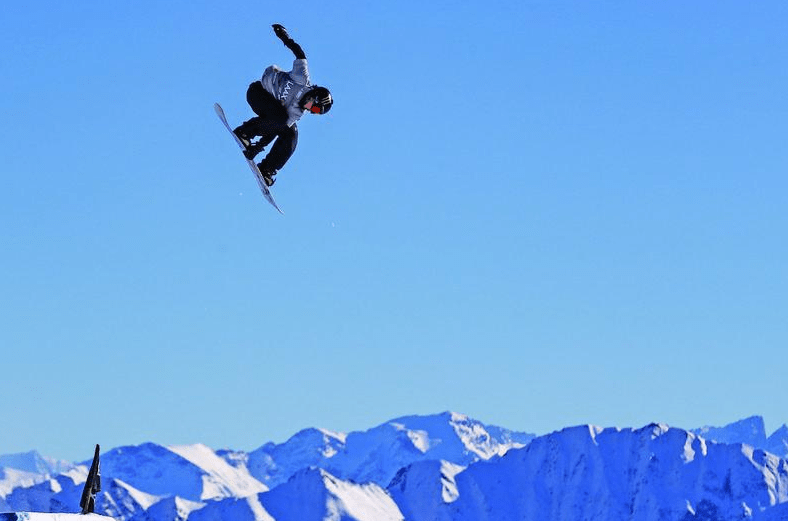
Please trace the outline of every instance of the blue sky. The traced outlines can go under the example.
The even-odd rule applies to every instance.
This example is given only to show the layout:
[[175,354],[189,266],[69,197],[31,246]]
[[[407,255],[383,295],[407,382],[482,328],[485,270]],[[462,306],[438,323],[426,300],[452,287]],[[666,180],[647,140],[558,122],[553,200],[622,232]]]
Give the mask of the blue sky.
[[[32,449],[67,459],[88,459],[93,442],[109,447],[151,441],[252,449],[311,425],[344,431],[368,428],[396,416],[453,410],[514,429],[542,433],[580,423],[637,427],[655,420],[689,428],[762,414],[770,431],[788,420],[782,364],[788,335],[788,182],[788,97],[788,7],[783,1],[615,2],[605,1],[365,2],[223,2],[13,2],[1,6],[0,231],[0,341],[5,388],[0,403],[4,424],[0,454]],[[218,100],[234,124],[252,116],[245,102],[245,88],[272,62],[289,68],[293,57],[269,30],[272,23],[283,23],[306,52],[314,82],[330,86],[336,102],[329,116],[302,118],[298,148],[273,190],[286,215],[280,216],[263,201],[243,160],[211,108]]]

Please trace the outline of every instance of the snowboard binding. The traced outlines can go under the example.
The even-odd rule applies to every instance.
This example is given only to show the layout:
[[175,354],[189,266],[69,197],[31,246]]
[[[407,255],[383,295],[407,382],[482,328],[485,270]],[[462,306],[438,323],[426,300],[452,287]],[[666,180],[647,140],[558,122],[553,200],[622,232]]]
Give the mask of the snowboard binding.
[[[256,182],[264,197],[280,214],[283,213],[277,204],[269,190],[268,186],[273,185],[273,176],[275,172],[269,172],[267,181],[263,176],[254,161],[247,159],[245,160],[252,171]],[[223,125],[232,136],[234,141],[243,152],[246,148],[239,135],[240,133],[251,146],[251,141],[245,132],[235,132],[233,128],[228,124],[224,111],[218,103],[214,103],[214,109],[216,113]],[[273,141],[273,137],[266,142]]]
[[260,170],[261,174],[266,186],[270,188],[276,181],[274,177],[278,172],[275,170],[269,170],[264,167],[262,162],[257,166]]

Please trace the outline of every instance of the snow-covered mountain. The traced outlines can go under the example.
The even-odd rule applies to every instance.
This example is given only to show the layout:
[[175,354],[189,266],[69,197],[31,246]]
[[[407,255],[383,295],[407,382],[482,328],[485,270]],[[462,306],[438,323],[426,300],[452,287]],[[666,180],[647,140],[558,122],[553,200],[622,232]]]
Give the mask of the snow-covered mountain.
[[312,468],[299,471],[286,482],[268,492],[249,497],[237,499],[227,499],[209,504],[188,517],[188,521],[214,521],[235,520],[254,521],[311,520],[402,521],[403,517],[391,496],[381,487],[373,483],[359,484],[353,482],[341,480],[321,469]]
[[511,448],[523,447],[533,439],[534,435],[487,425],[457,413],[447,412],[431,416],[411,416],[395,419],[366,431],[343,434],[320,429],[305,429],[282,444],[267,444],[245,456],[231,451],[219,453],[230,463],[237,466],[246,466],[250,474],[270,487],[277,486],[301,469],[312,467],[321,468],[340,478],[360,482],[373,482],[385,487],[401,468],[418,461],[446,460],[462,466],[503,454]]
[[[709,442],[689,432],[655,424],[636,430],[604,429],[588,426],[572,428],[536,439],[525,448],[511,451],[501,458],[472,465],[455,477],[457,494],[456,500],[435,503],[435,484],[447,479],[443,474],[432,476],[432,487],[419,486],[424,492],[407,493],[411,485],[410,470],[403,472],[391,487],[392,494],[412,521],[454,521],[492,519],[500,521],[530,519],[557,521],[577,519],[651,521],[703,519],[720,521],[739,520],[788,500],[788,461],[745,445],[728,445]],[[416,483],[430,483],[419,468]]]
[[267,490],[267,487],[255,479],[243,468],[234,467],[205,445],[177,446],[166,447],[152,443],[147,443],[143,445],[113,449],[101,457],[101,474],[116,479],[138,491],[143,492],[153,497],[175,496],[193,502],[221,499],[228,497],[243,497]]
[[31,451],[27,452],[0,456],[0,468],[9,468],[29,473],[36,474],[53,475],[63,473],[68,471],[75,467],[73,463],[43,456],[36,451]]
[[[764,449],[767,445],[785,451],[788,429],[783,427],[767,438],[762,419],[756,416],[721,428],[709,427],[688,431],[657,424],[638,429],[573,427],[541,437],[490,426],[457,413],[397,418],[366,431],[343,434],[320,429],[304,429],[282,444],[267,444],[249,453],[228,450],[214,451],[203,445],[165,447],[153,443],[113,449],[102,456],[103,490],[97,500],[97,510],[123,521],[354,521],[448,521],[537,519],[541,520],[720,521],[751,519],[755,521],[788,521],[788,461]],[[0,510],[75,511],[88,468],[81,464],[67,466],[62,474],[37,473],[9,467],[0,469]]]
[[763,448],[767,441],[765,425],[763,418],[759,416],[753,416],[721,427],[707,426],[693,430],[691,431],[709,440],[721,443],[745,443],[754,447]]
[[784,458],[788,458],[788,427],[784,423],[780,428],[773,433],[767,440],[764,449],[771,453]]
[[708,426],[692,430],[692,432],[701,436],[708,440],[723,443],[738,443],[747,444],[784,458],[788,458],[788,428],[785,424],[771,435],[767,437],[764,419],[760,416],[754,416],[720,427]]
[[72,512],[79,503],[83,483],[86,481],[88,470],[87,466],[77,466],[65,473],[51,477],[46,475],[30,486],[16,486],[3,499],[6,504],[6,510],[23,511],[54,512]]
[[0,511],[8,510],[5,498],[18,488],[22,489],[31,487],[48,479],[46,474],[39,474],[17,470],[12,468],[0,468]]

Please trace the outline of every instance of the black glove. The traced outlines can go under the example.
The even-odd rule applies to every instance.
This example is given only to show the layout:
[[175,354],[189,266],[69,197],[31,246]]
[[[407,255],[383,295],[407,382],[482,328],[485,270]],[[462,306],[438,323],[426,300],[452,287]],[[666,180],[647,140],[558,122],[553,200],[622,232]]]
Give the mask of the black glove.
[[282,25],[278,24],[274,24],[272,25],[275,35],[281,39],[285,39],[289,38],[289,36],[286,30]]
[[286,47],[292,51],[297,59],[307,59],[301,47],[294,41],[290,37],[286,30],[282,25],[278,24],[273,24],[272,26],[275,33],[278,38],[283,42]]

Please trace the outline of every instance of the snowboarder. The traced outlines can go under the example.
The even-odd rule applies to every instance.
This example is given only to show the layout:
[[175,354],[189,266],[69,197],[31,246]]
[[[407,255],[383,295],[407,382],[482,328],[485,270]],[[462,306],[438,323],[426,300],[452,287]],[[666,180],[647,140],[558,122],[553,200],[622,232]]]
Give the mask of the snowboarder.
[[[315,114],[326,114],[334,103],[331,94],[327,88],[311,84],[306,57],[301,47],[290,37],[283,25],[273,24],[273,29],[275,34],[294,55],[293,69],[289,72],[285,72],[276,65],[271,65],[265,70],[261,80],[251,83],[247,91],[247,101],[256,115],[236,128],[234,132],[245,147],[244,154],[251,162],[268,145],[276,139],[271,149],[258,166],[267,186],[273,185],[275,181],[274,177],[292,155],[297,145],[298,131],[296,123],[306,111]],[[259,136],[260,140],[252,141]]]

